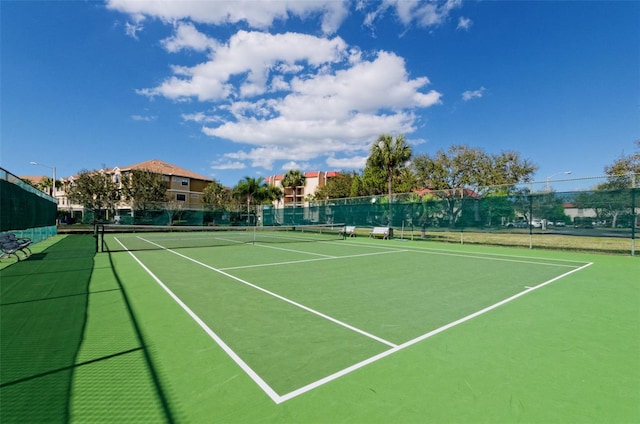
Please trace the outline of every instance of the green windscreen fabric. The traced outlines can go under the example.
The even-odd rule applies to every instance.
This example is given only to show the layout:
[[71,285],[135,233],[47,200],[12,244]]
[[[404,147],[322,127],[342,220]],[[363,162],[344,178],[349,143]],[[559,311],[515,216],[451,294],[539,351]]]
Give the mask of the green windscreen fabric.
[[57,206],[54,200],[50,197],[30,186],[3,170],[0,182],[0,231],[10,231],[52,226],[56,225],[56,220]]

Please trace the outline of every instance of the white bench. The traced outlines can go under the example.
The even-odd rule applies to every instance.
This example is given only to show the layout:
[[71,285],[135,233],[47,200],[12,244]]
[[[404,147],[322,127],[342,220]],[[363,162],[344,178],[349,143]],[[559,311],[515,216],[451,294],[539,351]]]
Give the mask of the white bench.
[[375,238],[380,237],[383,239],[389,239],[390,233],[390,228],[388,227],[374,227],[372,231],[370,232],[369,237],[373,237]]
[[24,259],[31,255],[31,250],[27,247],[33,242],[27,238],[17,238],[14,233],[6,233],[0,235],[0,249],[2,253],[2,257],[8,257],[14,255],[18,260],[22,260],[21,259],[17,252],[21,252],[24,256],[23,260]]
[[340,232],[344,237],[356,237],[356,235],[355,231],[356,227],[354,226],[344,226]]

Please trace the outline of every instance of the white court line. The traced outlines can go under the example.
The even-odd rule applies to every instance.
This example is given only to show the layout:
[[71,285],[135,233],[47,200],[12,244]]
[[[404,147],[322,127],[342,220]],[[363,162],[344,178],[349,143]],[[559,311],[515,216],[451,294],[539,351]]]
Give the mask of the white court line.
[[320,256],[326,259],[334,259],[338,257],[330,255],[304,251],[293,249],[289,249],[281,247],[267,245],[263,244],[258,241],[254,246],[264,248],[268,248],[278,250],[286,251],[290,252],[308,254],[306,255]]
[[[396,253],[407,252],[407,250],[396,250],[392,251],[359,254],[340,256],[335,256],[324,258],[318,258],[297,260],[273,263],[269,263],[248,265],[231,267],[219,268],[221,270],[231,270],[252,268],[274,266],[294,264],[330,260],[338,260],[348,258],[352,258],[369,256],[380,255],[392,254]],[[293,252],[297,252],[295,250],[287,249]]]
[[225,276],[262,292],[292,305],[325,319],[359,334],[377,341],[391,347],[395,347],[396,344],[364,331],[316,310],[299,303],[249,282],[233,275],[192,258],[170,249],[165,248],[162,246],[151,241],[142,239],[149,243],[157,246],[166,251],[202,266]]
[[512,296],[464,317],[431,331],[420,336],[358,363],[344,369],[279,397],[279,403],[284,402],[339,378],[372,363],[429,338],[484,314],[508,303],[533,291],[548,285],[573,273],[580,271],[594,263],[588,263],[580,267],[553,278],[535,286],[529,288]]
[[[496,254],[478,253],[466,251],[467,252],[459,253],[453,251],[442,249],[425,248],[412,246],[404,249],[404,251],[427,254],[458,257],[496,261],[531,264],[547,266],[566,267],[574,268],[586,264],[583,262],[570,260],[532,257],[511,255]],[[567,262],[575,263],[575,265],[568,265],[558,263],[542,262],[544,261]],[[368,244],[354,242],[359,246],[369,246]],[[389,247],[389,249],[401,249],[399,248],[393,248]],[[520,258],[518,259],[508,259],[510,258]]]
[[[544,258],[542,257],[528,256],[494,253],[463,251],[461,252],[472,257],[499,257],[523,259],[538,260],[548,260],[558,262],[563,262],[574,263],[578,266],[582,266],[587,262],[567,259]],[[412,246],[408,249],[427,253],[432,252],[441,252],[454,254],[459,252],[448,249],[442,249],[420,246]],[[351,241],[351,243],[360,245],[361,246],[369,246],[369,244],[359,242]]]

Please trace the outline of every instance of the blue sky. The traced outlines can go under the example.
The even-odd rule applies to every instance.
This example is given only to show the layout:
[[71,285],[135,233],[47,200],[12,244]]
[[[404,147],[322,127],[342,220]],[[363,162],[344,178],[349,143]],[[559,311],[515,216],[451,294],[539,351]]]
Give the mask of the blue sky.
[[[148,2],[138,0],[82,1],[0,1],[1,32],[1,166],[16,175],[50,175],[50,170],[30,165],[30,160],[57,167],[57,177],[66,177],[85,169],[129,165],[158,158],[233,186],[244,176],[269,176],[294,168],[304,171],[362,169],[371,143],[382,133],[404,134],[416,153],[432,154],[455,143],[478,147],[489,153],[513,150],[539,167],[534,180],[602,176],[605,166],[633,152],[640,134],[640,1],[427,1],[400,0],[377,2],[327,0]],[[587,188],[590,182],[572,182],[571,188]],[[554,175],[569,170],[572,176]]]

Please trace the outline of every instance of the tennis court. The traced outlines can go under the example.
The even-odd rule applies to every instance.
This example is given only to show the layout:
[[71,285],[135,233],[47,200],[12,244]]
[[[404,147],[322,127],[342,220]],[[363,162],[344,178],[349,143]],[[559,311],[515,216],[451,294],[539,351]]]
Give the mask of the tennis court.
[[[209,232],[139,233],[107,236],[107,244],[116,243],[130,253],[140,265],[192,318],[277,404],[393,353],[587,267],[590,263],[542,258],[487,254],[457,253],[411,246],[398,240],[372,244],[355,239],[342,240],[314,232],[261,231],[257,233],[241,230]],[[170,246],[204,245],[208,242],[216,247],[174,248]],[[230,244],[223,247],[217,245],[221,240]]]
[[[35,421],[46,416],[49,422],[520,422],[633,422],[640,418],[640,343],[636,336],[640,327],[640,287],[637,258],[356,237],[343,239],[336,229],[317,231],[300,228],[255,232],[242,229],[201,229],[197,231],[147,231],[143,228],[104,231],[97,236],[59,236],[47,242],[29,260],[2,269],[2,371],[3,422]],[[50,326],[57,316],[65,316],[65,325]]]

